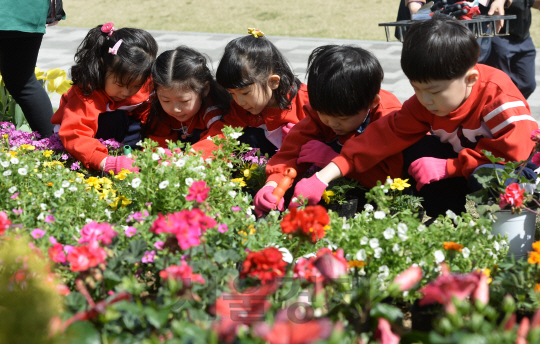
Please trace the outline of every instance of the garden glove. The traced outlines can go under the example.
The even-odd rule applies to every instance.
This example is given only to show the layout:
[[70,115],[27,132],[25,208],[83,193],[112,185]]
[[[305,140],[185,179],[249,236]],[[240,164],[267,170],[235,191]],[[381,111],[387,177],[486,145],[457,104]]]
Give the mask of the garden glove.
[[429,157],[424,157],[414,161],[408,168],[408,173],[415,179],[417,183],[416,188],[418,192],[425,184],[429,184],[432,182],[441,180],[449,177],[446,165],[448,160]]
[[[276,209],[276,198],[272,194],[275,188],[275,187],[270,185],[266,185],[258,191],[254,198],[255,214],[256,212],[257,217],[261,217],[265,213],[267,213],[271,210]],[[277,206],[277,210],[284,211],[284,200],[282,197]]]
[[139,168],[132,166],[135,160],[131,159],[126,156],[117,156],[119,157],[108,156],[105,161],[103,172],[108,173],[113,170],[114,174],[118,174],[124,169],[128,170],[132,172],[139,172]]
[[282,133],[282,142],[281,140],[282,144],[285,139],[290,130],[294,125],[294,123],[287,123],[287,124],[281,127]]
[[328,186],[329,185],[321,181],[318,177],[318,173],[315,173],[311,178],[303,179],[296,185],[291,203],[289,204],[289,208],[295,208],[300,206],[298,197],[301,196],[308,201],[308,205],[316,205],[321,199],[323,193]]
[[339,155],[331,147],[324,143],[316,140],[312,140],[302,146],[297,163],[312,163],[321,168],[326,167],[333,159]]

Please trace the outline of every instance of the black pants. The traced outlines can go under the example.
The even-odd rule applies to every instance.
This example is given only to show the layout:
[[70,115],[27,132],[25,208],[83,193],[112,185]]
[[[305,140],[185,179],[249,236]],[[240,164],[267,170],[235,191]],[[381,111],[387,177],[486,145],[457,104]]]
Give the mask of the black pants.
[[243,134],[237,139],[242,143],[248,144],[251,148],[260,148],[261,155],[268,154],[269,157],[273,156],[278,148],[266,138],[264,130],[261,128],[249,127],[243,128]]
[[26,33],[14,31],[0,31],[0,72],[6,87],[9,92],[20,106],[32,130],[39,132],[42,138],[49,137],[53,132],[53,125],[50,121],[53,114],[53,111],[50,99],[43,87],[37,80],[34,73],[39,50],[43,38],[43,34],[37,33]]
[[117,111],[108,112],[100,114],[98,118],[98,129],[96,133],[95,138],[107,140],[108,139],[112,139],[130,146],[134,149],[141,148],[135,145],[141,140],[141,121],[135,120],[132,116],[128,116],[126,112],[122,110],[115,110]]

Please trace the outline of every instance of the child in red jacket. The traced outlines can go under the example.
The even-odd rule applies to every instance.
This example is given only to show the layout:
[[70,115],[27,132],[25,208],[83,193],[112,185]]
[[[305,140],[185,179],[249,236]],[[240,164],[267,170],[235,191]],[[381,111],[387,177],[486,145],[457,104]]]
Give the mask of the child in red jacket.
[[[324,189],[324,185],[335,178],[352,173],[361,173],[368,170],[387,157],[403,151],[404,167],[416,183],[416,194],[424,199],[422,204],[429,216],[436,217],[450,209],[457,214],[465,211],[465,194],[482,189],[474,174],[481,167],[494,167],[481,150],[486,150],[507,161],[527,160],[535,144],[530,139],[531,132],[539,127],[530,113],[530,109],[526,101],[507,75],[500,71],[477,63],[480,49],[472,32],[457,20],[436,15],[430,20],[420,21],[412,25],[406,34],[402,52],[401,65],[416,94],[405,102],[399,112],[385,117],[369,126],[364,134],[347,142],[340,155],[319,173],[321,180],[297,184],[295,194],[310,192],[309,204],[318,202]],[[530,179],[536,176],[533,170],[526,167],[523,174]],[[317,158],[317,154],[310,154],[312,160]]]
[[157,141],[161,147],[167,148],[167,140],[174,142],[179,140],[184,142],[193,144],[199,141],[201,136],[205,137],[209,127],[227,113],[230,106],[230,96],[214,79],[210,70],[207,65],[207,59],[200,53],[185,46],[181,46],[173,50],[164,51],[157,59],[152,70],[152,78],[156,93],[150,113],[143,129],[143,135]]
[[98,139],[112,139],[133,146],[140,140],[140,122],[144,120],[150,108],[149,96],[153,89],[150,74],[157,52],[157,43],[149,33],[143,30],[131,28],[114,29],[112,22],[91,29],[77,50],[75,57],[76,64],[70,69],[74,85],[61,99],[60,106],[51,119],[66,150],[88,168],[108,172],[120,173],[122,168],[132,170],[137,168],[132,167],[133,160],[123,156],[116,157],[108,156],[108,149],[100,143]]
[[[228,43],[216,73],[216,81],[231,93],[234,100],[231,104],[231,111],[221,120],[215,122],[206,136],[222,135],[221,131],[225,125],[244,128],[243,133],[238,140],[260,150],[262,154],[273,155],[281,146],[283,138],[291,127],[304,117],[302,106],[308,102],[307,89],[296,77],[281,52],[258,30],[249,29],[250,35],[235,39]],[[206,156],[216,149],[211,140],[206,140],[202,140],[193,147],[196,151],[202,151]]]
[[[362,134],[367,127],[381,118],[401,108],[401,103],[393,94],[380,89],[384,74],[378,60],[369,52],[359,47],[349,46],[326,45],[315,49],[311,54],[308,61],[308,90],[310,103],[304,106],[306,117],[293,127],[287,135],[279,152],[271,158],[266,168],[267,176],[267,183],[257,194],[254,199],[255,210],[258,216],[276,208],[276,200],[272,193],[287,167],[296,168],[299,179],[313,163],[322,168],[338,156],[343,144],[353,138]],[[362,173],[353,173],[349,175],[362,185],[370,188],[376,185],[377,181],[384,181],[389,176],[400,177],[402,173],[402,155],[397,153]],[[318,157],[313,160],[305,160],[306,151]],[[284,210],[283,198],[277,206],[277,210]],[[316,173],[312,178],[318,178]]]

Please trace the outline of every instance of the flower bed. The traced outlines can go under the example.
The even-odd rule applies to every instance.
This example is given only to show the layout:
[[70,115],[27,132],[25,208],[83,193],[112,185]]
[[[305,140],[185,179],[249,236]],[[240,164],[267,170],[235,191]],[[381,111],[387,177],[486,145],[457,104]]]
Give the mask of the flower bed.
[[[34,134],[17,132],[9,123],[0,123],[3,142],[0,155],[0,256],[3,266],[0,277],[0,299],[24,300],[32,290],[52,297],[35,297],[31,302],[0,303],[2,320],[11,312],[35,316],[26,342],[60,342],[70,337],[112,343],[246,342],[253,343],[372,342],[397,343],[400,337],[407,342],[460,342],[464,338],[490,337],[490,343],[514,342],[518,338],[538,339],[538,317],[516,324],[514,312],[519,308],[534,313],[538,304],[534,288],[539,278],[537,257],[531,254],[531,262],[513,263],[505,259],[508,246],[504,238],[490,236],[491,220],[449,213],[428,226],[420,222],[412,205],[400,192],[406,181],[391,180],[370,190],[365,210],[348,220],[317,206],[284,213],[273,212],[258,221],[252,213],[252,191],[260,186],[265,161],[236,141],[240,131],[226,128],[226,138],[215,142],[222,147],[215,160],[205,160],[172,142],[166,151],[147,140],[135,154],[140,173],[122,173],[116,176],[91,174],[75,164],[55,139],[38,140]],[[439,303],[444,306],[431,333],[418,333],[402,327],[402,309],[419,299],[421,304]],[[20,329],[9,322],[0,326],[5,342],[20,334]],[[527,274],[520,285],[518,264],[524,264]],[[500,301],[508,291],[517,297],[517,305],[511,297]],[[496,279],[488,286],[489,271]],[[489,300],[489,288],[498,298]]]

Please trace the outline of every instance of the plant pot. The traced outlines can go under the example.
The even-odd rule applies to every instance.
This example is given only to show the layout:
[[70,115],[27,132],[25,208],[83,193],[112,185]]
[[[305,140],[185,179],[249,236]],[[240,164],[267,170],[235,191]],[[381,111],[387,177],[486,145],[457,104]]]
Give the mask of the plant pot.
[[338,213],[339,216],[347,218],[353,218],[357,211],[358,201],[358,199],[354,198],[355,199],[350,199],[346,202],[341,204],[337,203],[332,204],[328,205],[326,204],[324,205],[327,210],[331,210]]
[[513,254],[515,258],[522,258],[526,257],[528,252],[532,250],[532,243],[534,242],[536,214],[524,209],[521,214],[512,214],[510,210],[499,210],[493,215],[497,218],[492,226],[492,235],[500,234],[503,236],[507,235],[507,240],[509,247],[508,256]]

